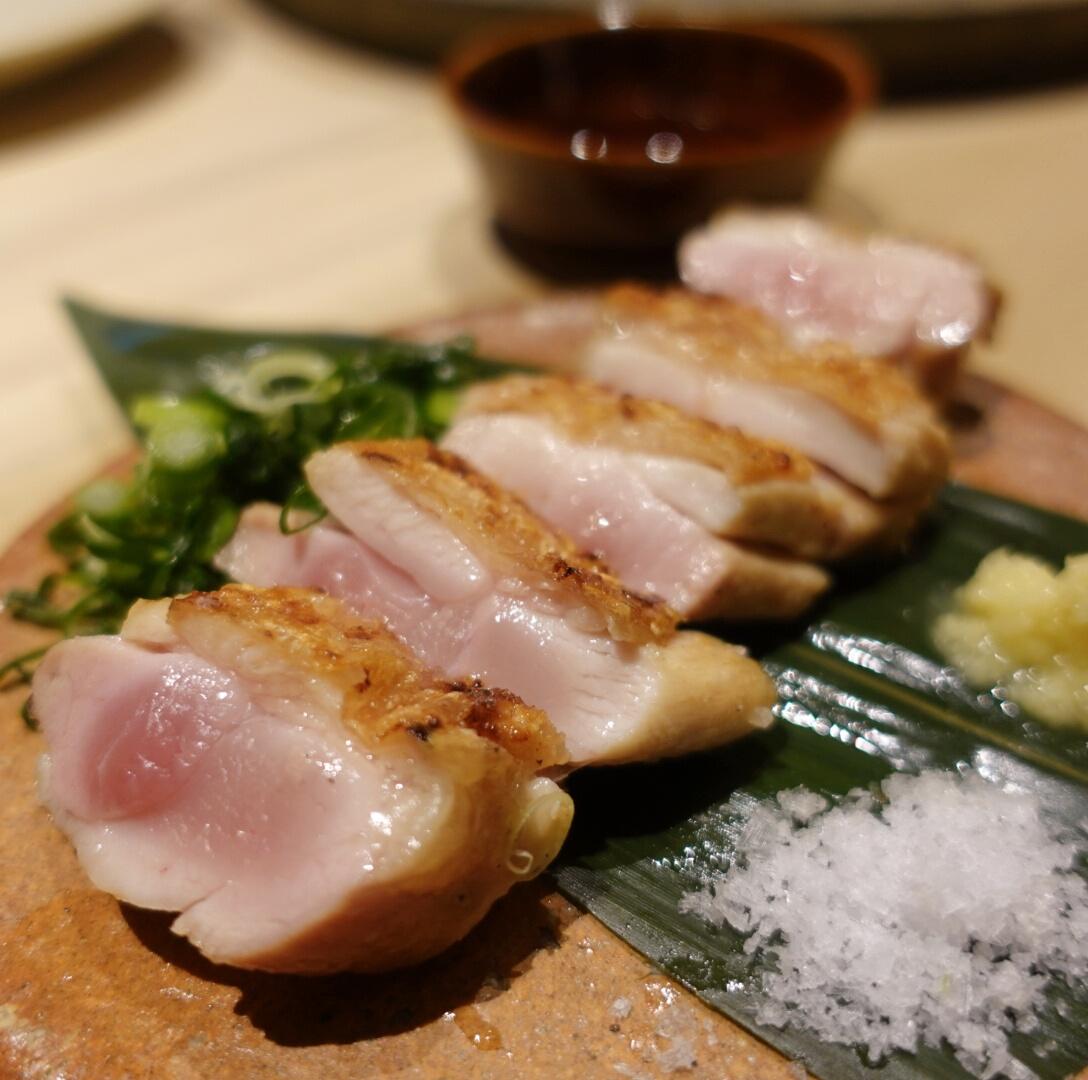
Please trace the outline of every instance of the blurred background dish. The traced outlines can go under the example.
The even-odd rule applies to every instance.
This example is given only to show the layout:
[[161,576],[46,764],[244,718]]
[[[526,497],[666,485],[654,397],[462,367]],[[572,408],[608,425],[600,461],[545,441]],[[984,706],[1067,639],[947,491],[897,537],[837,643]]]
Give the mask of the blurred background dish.
[[588,22],[557,24],[547,21],[481,33],[452,54],[445,71],[447,89],[479,162],[497,222],[508,235],[540,243],[571,248],[666,249],[723,203],[740,200],[798,201],[806,198],[846,124],[872,99],[873,81],[867,64],[853,48],[834,37],[810,30],[697,28],[661,24],[606,30]]
[[874,59],[884,90],[895,93],[1013,84],[1083,72],[1088,66],[1088,3],[1081,0],[725,0],[385,0],[268,0],[276,6],[316,26],[380,47],[424,58],[436,58],[457,39],[501,18],[537,13],[597,15],[607,25],[621,24],[635,17],[665,16],[702,22],[749,20],[803,22],[849,34]]
[[0,14],[0,88],[32,79],[62,66],[111,40],[153,15],[161,6],[159,0],[8,0]]

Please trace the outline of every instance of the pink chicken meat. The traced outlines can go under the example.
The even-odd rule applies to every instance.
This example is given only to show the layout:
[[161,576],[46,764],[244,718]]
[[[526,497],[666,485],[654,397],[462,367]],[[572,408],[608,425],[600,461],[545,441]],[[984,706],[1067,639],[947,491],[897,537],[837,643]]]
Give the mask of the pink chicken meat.
[[[705,461],[715,429],[655,403],[624,399],[592,384],[559,378],[515,377],[475,388],[467,396],[443,444],[525,500],[534,511],[613,569],[628,588],[644,595],[661,597],[683,617],[790,617],[805,609],[828,584],[827,574],[803,560],[718,536],[731,530],[760,542],[790,536],[796,543],[833,543],[831,511],[795,476],[790,456],[750,445],[738,450],[733,462],[746,455],[748,472],[759,479],[749,486],[730,484],[724,472]],[[689,433],[692,456],[682,456],[677,444]],[[665,449],[655,435],[680,435]]]
[[685,618],[786,618],[798,615],[828,586],[828,574],[808,560],[836,560],[868,548],[888,547],[900,540],[917,515],[918,507],[883,507],[832,477],[794,450],[686,415],[668,404],[621,395],[583,380],[551,376],[513,376],[471,388],[442,444],[524,499],[533,510],[613,568],[629,589],[661,597]]
[[559,850],[573,812],[568,795],[536,773],[566,760],[562,741],[543,715],[504,692],[447,682],[430,674],[382,625],[352,618],[338,602],[308,591],[229,586],[214,593],[136,604],[118,636],[71,639],[52,648],[35,674],[33,698],[48,746],[39,774],[41,795],[97,886],[135,905],[180,912],[173,926],[213,960],[258,969],[312,973],[340,970],[377,971],[424,960],[463,936],[513,883],[538,873]]
[[926,501],[943,481],[949,468],[949,440],[932,407],[902,373],[882,361],[859,358],[846,347],[829,345],[803,352],[786,347],[779,332],[758,312],[731,302],[675,289],[661,292],[631,285],[614,288],[604,297],[602,327],[585,345],[580,373],[592,380],[634,396],[664,401],[690,414],[793,448],[878,500],[902,503]]
[[534,516],[520,501],[473,471],[464,461],[419,439],[340,444],[313,456],[306,466],[310,483],[335,519],[288,537],[278,530],[278,508],[251,506],[216,563],[233,578],[255,584],[293,584],[325,589],[361,612],[377,615],[430,665],[455,677],[472,677],[511,689],[527,702],[545,710],[566,741],[572,765],[651,759],[722,744],[770,722],[775,690],[761,668],[738,648],[694,631],[676,632],[676,613],[626,591],[614,577]]
[[924,244],[878,234],[852,234],[799,211],[731,211],[685,237],[679,252],[680,273],[686,285],[701,292],[727,297],[759,309],[782,328],[794,347],[805,349],[830,341],[848,345],[861,355],[889,357],[903,362],[929,391],[943,397],[953,385],[959,362],[971,341],[988,336],[996,309],[996,295],[975,263],[962,255]]

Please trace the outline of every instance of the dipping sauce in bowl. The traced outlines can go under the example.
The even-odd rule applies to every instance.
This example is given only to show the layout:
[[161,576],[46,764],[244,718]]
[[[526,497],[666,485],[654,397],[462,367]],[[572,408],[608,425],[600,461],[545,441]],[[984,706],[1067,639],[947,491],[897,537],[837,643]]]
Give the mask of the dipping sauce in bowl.
[[852,48],[834,37],[805,29],[714,28],[652,25],[610,30],[586,24],[557,26],[544,24],[519,30],[500,30],[472,40],[449,58],[445,83],[482,167],[498,222],[512,233],[538,242],[571,247],[647,248],[667,246],[724,202],[735,200],[799,200],[809,192],[844,125],[872,98],[870,69]]

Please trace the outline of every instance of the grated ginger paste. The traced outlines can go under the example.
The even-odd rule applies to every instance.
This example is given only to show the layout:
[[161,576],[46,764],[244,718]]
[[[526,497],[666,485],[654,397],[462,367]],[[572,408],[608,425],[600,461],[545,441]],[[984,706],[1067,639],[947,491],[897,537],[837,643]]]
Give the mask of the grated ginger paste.
[[1088,729],[1088,553],[1069,557],[1060,573],[1038,558],[999,549],[982,560],[972,578],[955,593],[953,610],[938,618],[933,635],[940,650],[975,686],[1003,687],[1008,697],[1040,720],[1058,726]]

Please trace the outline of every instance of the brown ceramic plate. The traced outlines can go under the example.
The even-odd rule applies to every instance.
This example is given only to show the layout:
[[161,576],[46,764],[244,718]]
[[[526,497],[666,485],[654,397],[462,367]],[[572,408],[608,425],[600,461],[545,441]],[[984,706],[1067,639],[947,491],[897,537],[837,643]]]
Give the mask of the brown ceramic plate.
[[[34,775],[42,739],[26,730],[18,712],[22,694],[0,696],[0,1078],[65,1077],[82,1080],[148,1077],[157,1080],[355,1080],[387,1076],[495,1080],[558,1080],[657,1074],[671,1036],[691,1039],[698,1063],[681,1075],[694,1080],[795,1080],[804,1073],[664,977],[598,923],[551,892],[545,879],[515,889],[465,941],[423,967],[380,977],[342,976],[319,978],[273,976],[212,965],[169,930],[170,916],[126,907],[90,887],[68,844],[35,798]],[[1088,432],[1020,397],[978,379],[970,389],[983,418],[960,442],[954,474],[958,479],[1088,518]],[[526,355],[555,366],[594,321],[593,296],[570,296],[428,324],[409,336],[430,339],[456,333],[476,334],[494,354]],[[33,527],[0,558],[0,590],[37,580],[51,564],[44,539],[49,517]],[[42,632],[0,617],[0,656],[29,648],[43,640]]]

